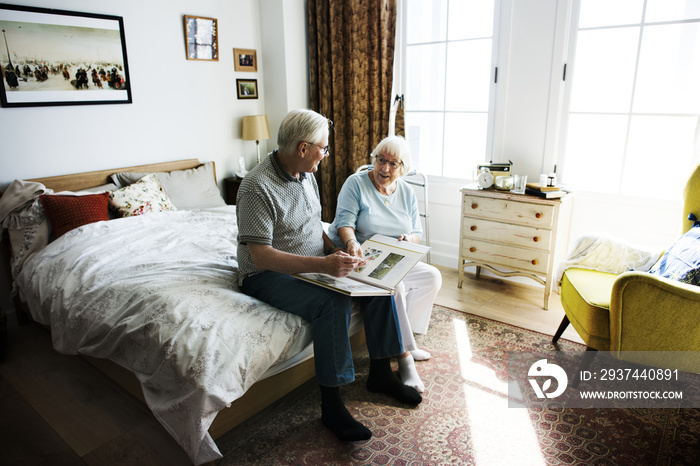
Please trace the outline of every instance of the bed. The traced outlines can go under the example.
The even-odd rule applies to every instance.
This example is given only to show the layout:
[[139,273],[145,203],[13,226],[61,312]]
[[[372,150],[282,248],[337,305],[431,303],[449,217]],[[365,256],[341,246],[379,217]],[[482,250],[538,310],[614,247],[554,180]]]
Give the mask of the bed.
[[[226,205],[218,192],[214,164],[191,159],[14,182],[0,199],[0,218],[6,230],[2,243],[12,283],[15,307],[20,324],[32,320],[49,327],[54,348],[62,353],[82,356],[147,404],[164,428],[175,438],[196,465],[222,457],[214,440],[314,376],[310,324],[299,317],[281,311],[240,292],[237,284],[236,239],[237,233],[235,205]],[[364,344],[360,319],[355,315],[351,330],[354,348]],[[105,219],[104,202],[111,207]]]

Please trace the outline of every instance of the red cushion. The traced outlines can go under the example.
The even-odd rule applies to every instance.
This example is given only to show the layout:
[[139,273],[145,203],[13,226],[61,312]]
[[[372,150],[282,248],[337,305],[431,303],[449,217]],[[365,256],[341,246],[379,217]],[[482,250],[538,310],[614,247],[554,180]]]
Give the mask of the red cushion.
[[105,220],[109,220],[108,211],[108,204],[109,192],[99,194],[75,196],[65,195],[41,195],[40,200],[46,212],[52,227],[55,239],[69,231],[80,226],[87,224]]

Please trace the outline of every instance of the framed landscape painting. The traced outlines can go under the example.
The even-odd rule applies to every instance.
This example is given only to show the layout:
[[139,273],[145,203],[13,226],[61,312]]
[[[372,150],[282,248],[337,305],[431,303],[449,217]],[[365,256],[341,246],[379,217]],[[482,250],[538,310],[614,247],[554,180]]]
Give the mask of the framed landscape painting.
[[256,79],[236,79],[237,89],[237,95],[238,99],[258,99],[258,88]]
[[132,103],[123,21],[122,17],[59,10],[0,4],[0,29],[2,33],[0,51],[0,68],[3,83],[0,87],[0,103],[5,107]]

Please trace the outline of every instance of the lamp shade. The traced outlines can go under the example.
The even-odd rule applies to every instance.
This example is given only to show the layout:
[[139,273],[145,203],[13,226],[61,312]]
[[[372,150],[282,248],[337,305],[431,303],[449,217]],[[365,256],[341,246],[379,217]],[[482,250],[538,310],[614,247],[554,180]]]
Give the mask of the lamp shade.
[[262,140],[270,138],[270,134],[268,122],[266,115],[256,115],[252,116],[244,116],[242,119],[242,140]]

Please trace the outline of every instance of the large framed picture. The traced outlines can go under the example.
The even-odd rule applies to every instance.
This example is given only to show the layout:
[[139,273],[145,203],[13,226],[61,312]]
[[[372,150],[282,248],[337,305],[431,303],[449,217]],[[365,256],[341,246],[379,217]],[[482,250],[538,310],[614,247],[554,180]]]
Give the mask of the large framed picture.
[[258,88],[256,79],[236,79],[237,89],[237,95],[238,99],[258,99]]
[[11,5],[0,3],[0,29],[2,33],[0,52],[0,70],[2,81],[0,88],[0,102],[3,107],[16,107],[132,103],[123,21],[122,17],[60,10]]
[[252,49],[242,49],[234,48],[234,71],[257,72],[257,57],[256,50]]
[[187,60],[201,60],[218,61],[218,26],[217,19],[194,16],[185,16],[186,45],[187,49]]

